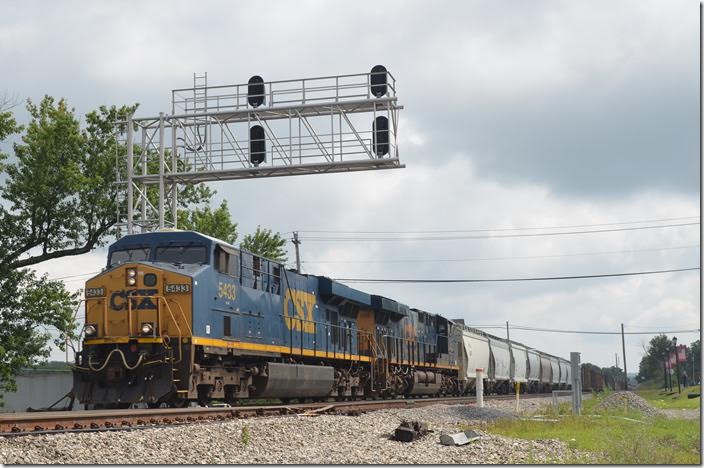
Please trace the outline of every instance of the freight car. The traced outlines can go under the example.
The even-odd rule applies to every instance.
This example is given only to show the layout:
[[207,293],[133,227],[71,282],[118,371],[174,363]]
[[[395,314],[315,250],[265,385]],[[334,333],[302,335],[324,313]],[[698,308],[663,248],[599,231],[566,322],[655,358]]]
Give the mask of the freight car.
[[584,391],[600,392],[604,390],[604,374],[601,369],[589,363],[586,363],[581,366],[582,387]]
[[207,406],[214,398],[232,404],[248,398],[310,399],[444,395],[459,395],[474,390],[474,368],[485,367],[489,391],[508,392],[512,383],[523,382],[528,390],[537,391],[564,385],[568,377],[561,378],[559,360],[538,351],[461,325],[438,315],[410,307],[395,300],[357,290],[323,276],[305,275],[287,269],[281,264],[239,249],[222,241],[195,232],[174,230],[123,236],[109,248],[107,267],[85,284],[85,325],[82,332],[82,347],[75,355],[73,394],[83,403],[95,407],[126,407],[137,402],[158,405],[184,406],[194,401]]
[[513,391],[515,384],[521,384],[522,391],[535,392],[547,392],[554,389],[566,389],[571,387],[570,364],[567,360],[546,354],[517,342],[503,339],[480,330],[453,322],[451,343],[458,342],[460,352],[458,362],[460,387],[464,393],[473,393],[476,382],[476,369],[483,368],[484,389],[493,393],[507,393]]

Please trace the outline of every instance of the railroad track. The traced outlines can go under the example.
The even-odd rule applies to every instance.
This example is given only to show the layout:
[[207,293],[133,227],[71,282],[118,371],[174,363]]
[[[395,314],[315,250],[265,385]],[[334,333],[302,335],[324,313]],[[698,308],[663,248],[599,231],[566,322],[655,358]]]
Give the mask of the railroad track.
[[[475,397],[451,397],[404,399],[361,400],[340,402],[322,402],[281,405],[171,408],[76,411],[55,411],[0,414],[0,436],[12,436],[80,432],[122,430],[208,422],[271,416],[292,415],[310,416],[322,414],[355,415],[374,410],[393,408],[411,408],[441,403],[448,404],[470,404],[475,402]],[[506,400],[515,399],[515,395],[487,395],[484,400]],[[549,394],[523,394],[520,399],[526,399],[551,396]]]

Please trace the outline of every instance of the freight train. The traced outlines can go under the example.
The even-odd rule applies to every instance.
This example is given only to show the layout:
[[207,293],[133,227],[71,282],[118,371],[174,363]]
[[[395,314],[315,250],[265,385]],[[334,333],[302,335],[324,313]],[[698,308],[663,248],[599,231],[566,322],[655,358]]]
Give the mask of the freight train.
[[247,399],[313,400],[461,395],[473,392],[477,368],[484,368],[485,392],[511,392],[515,383],[522,383],[523,392],[570,387],[570,363],[519,343],[502,339],[433,313],[413,308],[398,301],[349,287],[329,278],[287,270],[283,264],[261,257],[214,238],[191,231],[170,230],[124,236],[109,247],[106,269],[85,283],[85,322],[73,369],[73,393],[79,401],[94,408],[128,407],[134,403],[180,407],[193,402],[206,406],[216,399],[232,404]]

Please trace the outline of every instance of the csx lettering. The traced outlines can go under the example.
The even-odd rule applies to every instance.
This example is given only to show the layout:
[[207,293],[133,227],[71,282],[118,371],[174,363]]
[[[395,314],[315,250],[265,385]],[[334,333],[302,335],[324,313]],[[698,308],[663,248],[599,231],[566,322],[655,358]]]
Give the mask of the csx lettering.
[[[285,321],[287,328],[295,330],[313,334],[315,330],[313,311],[316,302],[315,295],[304,291],[294,290],[287,290],[284,300],[284,308],[283,313],[285,317]],[[289,303],[293,303],[295,315],[289,313]]]
[[227,283],[219,282],[218,289],[218,296],[234,301],[236,298],[236,292],[235,285],[231,283]]
[[132,296],[154,296],[159,291],[156,289],[138,289],[127,291],[123,290],[113,292],[110,298],[110,303],[111,309],[118,311],[125,309],[127,305],[126,302],[126,297],[130,298],[130,307],[134,310],[153,310],[157,308],[151,298],[147,297],[130,297]]

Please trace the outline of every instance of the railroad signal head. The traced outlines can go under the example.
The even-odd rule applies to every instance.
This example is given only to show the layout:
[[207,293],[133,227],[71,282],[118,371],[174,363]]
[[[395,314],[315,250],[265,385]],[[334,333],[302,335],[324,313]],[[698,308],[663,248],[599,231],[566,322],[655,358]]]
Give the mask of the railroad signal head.
[[258,125],[253,125],[250,129],[250,140],[249,144],[250,152],[250,159],[251,163],[257,166],[266,160],[266,149],[265,132],[262,126]]
[[376,65],[371,69],[370,76],[370,83],[371,93],[377,98],[382,96],[387,93],[387,69],[382,65]]
[[389,151],[389,129],[388,118],[384,116],[377,116],[373,123],[373,146],[375,154],[379,157],[386,155]]
[[249,79],[248,84],[248,101],[249,105],[255,108],[263,104],[265,100],[265,92],[264,81],[262,77],[257,75],[254,75]]

